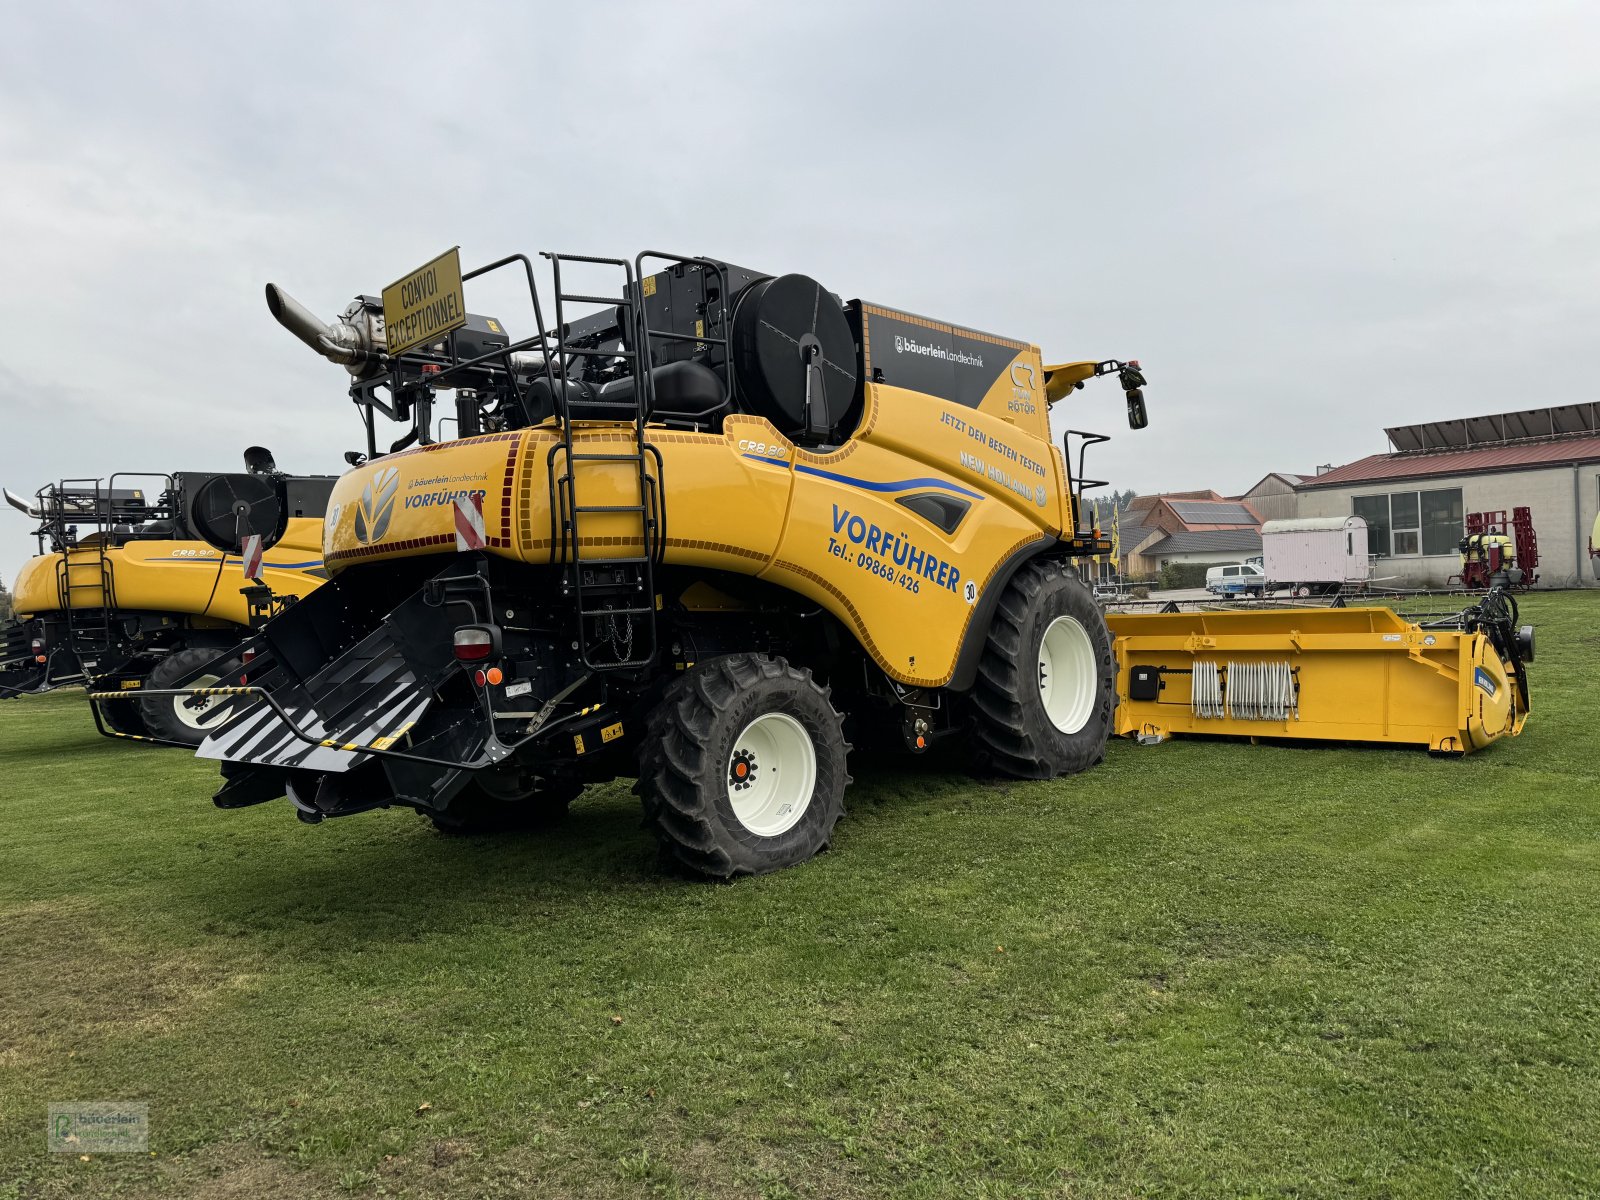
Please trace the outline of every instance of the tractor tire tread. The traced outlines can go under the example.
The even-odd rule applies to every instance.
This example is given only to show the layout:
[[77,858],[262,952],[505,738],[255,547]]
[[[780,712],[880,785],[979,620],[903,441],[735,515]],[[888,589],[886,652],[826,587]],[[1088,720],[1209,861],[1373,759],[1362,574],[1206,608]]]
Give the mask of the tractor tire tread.
[[[1079,772],[1102,762],[1116,704],[1115,669],[1110,638],[1103,617],[1086,584],[1054,560],[1036,560],[1020,568],[998,602],[969,699],[973,719],[978,763],[982,768],[1019,779],[1042,780]],[[1035,651],[1029,640],[1030,621],[1044,622],[1046,608],[1079,618],[1091,635],[1099,659],[1097,709],[1080,733],[1065,736],[1047,722],[1033,676]]]
[[[777,869],[808,858],[831,845],[834,828],[843,812],[842,792],[849,779],[843,768],[849,747],[843,738],[841,717],[832,707],[828,692],[807,672],[781,658],[758,654],[733,654],[696,665],[671,684],[662,702],[649,715],[639,752],[640,768],[635,790],[642,800],[645,826],[655,833],[662,861],[688,873],[720,880]],[[810,804],[821,807],[801,821],[806,835],[796,853],[772,856],[730,827],[731,812],[721,813],[713,798],[724,786],[723,745],[740,732],[730,726],[732,710],[741,697],[758,687],[770,688],[775,696],[786,689],[816,717],[824,736],[814,738],[819,786]]]

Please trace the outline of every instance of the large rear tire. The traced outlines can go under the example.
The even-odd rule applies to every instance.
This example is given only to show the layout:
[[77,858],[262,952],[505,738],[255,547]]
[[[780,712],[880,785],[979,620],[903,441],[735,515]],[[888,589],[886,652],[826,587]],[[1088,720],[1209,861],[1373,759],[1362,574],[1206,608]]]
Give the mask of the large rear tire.
[[1103,761],[1115,703],[1113,646],[1102,612],[1083,582],[1054,562],[1033,562],[1020,569],[1000,598],[971,695],[979,766],[1022,779],[1046,779],[1082,771]]
[[636,790],[643,800],[646,823],[656,836],[665,859],[692,873],[716,879],[769,872],[802,863],[828,847],[843,810],[843,795],[848,779],[842,717],[808,671],[790,666],[783,658],[741,653],[700,664],[677,679],[649,720],[640,751],[640,774]]
[[[152,736],[196,747],[211,733],[227,724],[232,703],[226,698],[202,697],[189,704],[184,696],[141,696],[137,702],[145,727]],[[207,674],[188,679],[198,669],[221,653],[212,649],[186,648],[169,653],[159,660],[146,677],[144,687],[152,689],[219,686],[222,681],[216,676]]]

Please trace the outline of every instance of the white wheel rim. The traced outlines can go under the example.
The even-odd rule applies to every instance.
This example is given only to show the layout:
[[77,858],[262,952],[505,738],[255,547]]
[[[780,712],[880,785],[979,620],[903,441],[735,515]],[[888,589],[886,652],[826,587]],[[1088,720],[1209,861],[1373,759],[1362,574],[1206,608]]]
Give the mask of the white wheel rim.
[[810,806],[815,789],[817,770],[815,745],[802,724],[791,715],[773,712],[755,718],[736,738],[726,766],[725,781],[728,799],[737,820],[750,832],[763,837],[775,837],[795,827]]
[[[171,698],[177,720],[187,728],[198,731],[210,729],[223,707],[213,697],[202,697],[200,703],[193,707],[188,706],[189,696],[175,696]],[[186,686],[190,688],[203,688],[216,686],[219,682],[219,676],[205,675],[190,681]]]
[[1057,729],[1064,733],[1073,734],[1083,729],[1094,711],[1097,689],[1096,655],[1092,640],[1083,625],[1074,617],[1062,616],[1054,619],[1046,629],[1038,651],[1038,686],[1046,716]]

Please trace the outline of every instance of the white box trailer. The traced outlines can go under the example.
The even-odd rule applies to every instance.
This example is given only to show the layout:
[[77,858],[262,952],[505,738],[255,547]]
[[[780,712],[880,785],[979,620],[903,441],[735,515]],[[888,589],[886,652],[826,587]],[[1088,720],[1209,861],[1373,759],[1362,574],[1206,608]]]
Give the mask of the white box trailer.
[[1296,596],[1365,590],[1372,574],[1366,522],[1359,516],[1342,517],[1304,518],[1267,521],[1261,528],[1265,577],[1268,589],[1290,588]]

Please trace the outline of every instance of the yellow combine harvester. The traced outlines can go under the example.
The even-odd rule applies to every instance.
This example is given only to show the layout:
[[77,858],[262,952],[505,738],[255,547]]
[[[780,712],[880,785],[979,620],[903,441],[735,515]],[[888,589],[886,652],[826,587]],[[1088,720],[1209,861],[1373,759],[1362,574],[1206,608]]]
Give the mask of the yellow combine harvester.
[[[1075,564],[1109,552],[1081,502],[1082,445],[1104,438],[1071,433],[1053,445],[1047,411],[1095,376],[1116,375],[1124,389],[1131,426],[1145,426],[1144,380],[1136,361],[1045,363],[1035,345],[860,301],[842,300],[802,275],[773,276],[712,260],[644,253],[632,261],[545,254],[553,321],[547,321],[533,262],[518,254],[463,275],[452,251],[325,323],[270,285],[273,316],[316,352],[347,368],[368,434],[331,496],[321,547],[333,581],[270,621],[238,652],[203,667],[203,674],[248,685],[196,689],[237,717],[200,746],[223,772],[215,803],[227,809],[287,796],[306,822],[387,806],[413,807],[446,829],[543,820],[560,814],[588,781],[635,776],[648,822],[669,862],[714,878],[781,868],[824,849],[842,812],[849,736],[897,736],[913,752],[960,732],[986,769],[1035,780],[1083,770],[1100,761],[1112,729],[1116,672],[1110,631]],[[469,313],[464,282],[508,268],[526,283],[534,333],[517,340],[498,319]],[[375,416],[380,413],[410,427],[380,455]],[[455,440],[436,441],[435,405],[451,398]],[[1074,435],[1080,437],[1078,478],[1068,469]]]
[[[207,700],[143,693],[168,688],[240,641],[286,602],[306,595],[327,577],[321,562],[321,521],[333,478],[279,475],[266,452],[253,448],[246,456],[255,469],[241,475],[200,472],[63,481],[41,490],[31,502],[6,491],[9,504],[36,520],[41,553],[24,563],[14,579],[14,619],[0,627],[0,698],[14,698],[72,683],[117,693],[117,698],[95,706],[109,733],[197,745],[223,714],[223,707]],[[271,524],[258,531],[277,542],[263,558],[259,584],[245,579],[241,561],[199,539],[200,524],[235,532],[241,524],[237,506],[251,497],[281,490],[289,503],[274,507]]]

